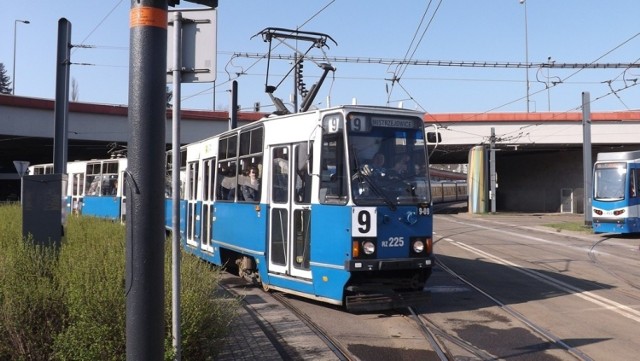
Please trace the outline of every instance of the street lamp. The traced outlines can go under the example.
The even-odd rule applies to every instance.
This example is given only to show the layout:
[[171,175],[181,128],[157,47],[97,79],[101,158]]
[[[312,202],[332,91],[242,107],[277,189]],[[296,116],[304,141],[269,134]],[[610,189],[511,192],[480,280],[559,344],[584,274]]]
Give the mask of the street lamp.
[[524,10],[525,32],[525,59],[526,65],[525,63],[526,77],[526,105],[527,113],[529,113],[529,92],[530,88],[529,81],[529,70],[528,72],[529,67],[528,46],[528,36],[527,13],[527,9],[526,0],[519,0],[520,4],[524,4]]
[[15,71],[16,65],[15,67],[16,59],[16,38],[17,24],[19,23],[30,24],[30,21],[26,20],[14,20],[14,29],[13,50],[13,63],[12,84],[12,95],[14,95],[15,91]]

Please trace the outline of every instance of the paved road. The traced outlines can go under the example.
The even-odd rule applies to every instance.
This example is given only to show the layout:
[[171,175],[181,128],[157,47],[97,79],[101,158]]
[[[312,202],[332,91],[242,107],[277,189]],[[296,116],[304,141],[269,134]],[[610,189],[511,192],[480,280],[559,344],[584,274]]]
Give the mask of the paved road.
[[[467,286],[437,271],[429,285],[434,295],[429,317],[453,333],[501,358],[523,360],[566,359],[568,355],[560,350],[563,346],[572,347],[574,352],[585,359],[602,360],[635,360],[640,346],[637,331],[640,327],[640,274],[638,270],[640,255],[637,238],[567,232],[544,226],[549,224],[567,222],[581,222],[581,217],[572,215],[487,215],[477,216],[462,214],[458,215],[437,215],[435,226],[436,252],[440,261],[502,303],[504,307],[497,307],[485,298],[477,298]],[[549,334],[551,341],[530,330],[525,324],[504,313],[507,309],[522,315]]]

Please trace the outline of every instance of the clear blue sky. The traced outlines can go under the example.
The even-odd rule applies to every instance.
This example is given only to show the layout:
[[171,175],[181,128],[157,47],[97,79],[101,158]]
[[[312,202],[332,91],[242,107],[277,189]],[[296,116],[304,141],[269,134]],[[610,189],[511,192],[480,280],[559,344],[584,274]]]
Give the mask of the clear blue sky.
[[[526,0],[526,28],[525,6],[517,0],[374,1],[370,0],[218,0],[218,62],[215,98],[217,109],[229,109],[229,79],[239,82],[239,102],[243,108],[252,108],[254,102],[261,102],[263,111],[274,110],[264,91],[266,62],[247,58],[231,59],[234,52],[265,53],[268,45],[259,38],[250,38],[266,27],[296,28],[329,34],[339,44],[324,50],[328,57],[368,58],[525,63],[527,47],[529,63],[544,63],[551,57],[556,63],[637,63],[640,58],[640,0]],[[126,104],[128,97],[129,0],[80,1],[21,0],[6,1],[0,14],[0,59],[10,77],[12,73],[15,20],[29,20],[30,24],[16,23],[16,95],[52,99],[55,95],[55,63],[58,19],[64,17],[72,23],[72,44],[94,45],[96,48],[73,48],[72,62],[93,65],[72,65],[71,76],[77,82],[80,102]],[[513,69],[412,66],[399,69],[395,66],[335,62],[335,76],[329,76],[316,100],[324,105],[329,95],[332,105],[350,103],[355,97],[359,104],[396,105],[401,100],[405,108],[417,108],[432,113],[467,112],[526,112],[526,72],[524,68]],[[567,111],[579,109],[582,91],[591,92],[591,111],[640,110],[640,89],[632,80],[640,77],[640,69],[549,69],[531,68],[529,72],[530,111]],[[182,109],[212,109],[214,96],[214,84],[184,84]],[[275,94],[288,102],[293,86],[293,80],[286,80]],[[305,69],[307,88],[321,72],[310,62],[306,62]],[[270,83],[277,83],[286,63],[272,64]],[[547,91],[547,77],[561,83]],[[281,46],[273,52],[290,55],[292,51]],[[401,78],[394,86],[387,80],[395,75]],[[182,0],[183,6],[196,7]]]

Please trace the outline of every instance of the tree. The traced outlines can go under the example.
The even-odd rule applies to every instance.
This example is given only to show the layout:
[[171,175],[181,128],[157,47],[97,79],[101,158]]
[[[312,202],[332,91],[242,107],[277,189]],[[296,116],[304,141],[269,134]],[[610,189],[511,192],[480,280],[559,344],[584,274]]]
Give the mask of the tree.
[[78,83],[75,78],[72,78],[71,87],[71,101],[76,102],[78,101],[79,95],[79,87]]
[[170,87],[167,86],[166,89],[166,96],[167,100],[166,103],[166,108],[171,109],[172,107],[171,101],[173,96],[173,92],[172,92]]
[[5,67],[3,63],[0,63],[0,94],[11,94],[12,92],[12,87],[11,89],[12,82],[10,78],[6,73],[6,71]]

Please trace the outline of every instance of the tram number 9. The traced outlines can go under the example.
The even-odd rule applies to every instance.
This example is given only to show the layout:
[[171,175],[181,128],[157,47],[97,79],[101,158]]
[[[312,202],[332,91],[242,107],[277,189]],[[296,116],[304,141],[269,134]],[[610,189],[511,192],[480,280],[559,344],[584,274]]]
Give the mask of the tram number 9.
[[358,217],[357,215],[359,228],[358,229],[359,233],[367,233],[370,231],[371,225],[371,217],[370,213],[365,211],[360,211],[362,212],[358,212]]
[[354,117],[350,122],[350,130],[353,132],[369,132],[371,129],[371,125],[368,119],[363,117],[364,118],[358,117]]
[[352,236],[376,236],[377,234],[376,207],[354,207],[352,215]]

